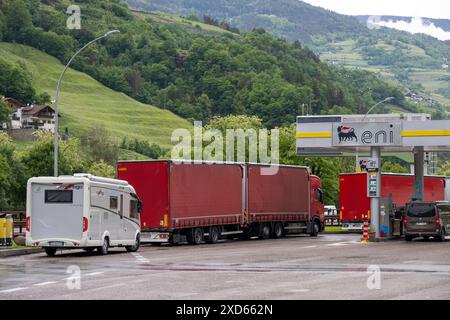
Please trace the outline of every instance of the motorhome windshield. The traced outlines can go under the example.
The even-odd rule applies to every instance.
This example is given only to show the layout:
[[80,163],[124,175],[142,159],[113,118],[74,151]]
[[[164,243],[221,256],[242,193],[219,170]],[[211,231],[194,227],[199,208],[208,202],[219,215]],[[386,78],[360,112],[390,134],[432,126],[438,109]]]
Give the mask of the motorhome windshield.
[[410,217],[432,217],[436,215],[435,206],[432,204],[413,204],[408,207],[407,211],[407,215]]

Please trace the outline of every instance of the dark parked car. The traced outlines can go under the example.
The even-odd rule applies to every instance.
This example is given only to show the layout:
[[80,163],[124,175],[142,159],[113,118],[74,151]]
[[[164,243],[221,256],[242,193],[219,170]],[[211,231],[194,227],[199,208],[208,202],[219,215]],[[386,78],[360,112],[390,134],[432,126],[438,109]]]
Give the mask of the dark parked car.
[[450,204],[447,202],[413,202],[408,204],[406,210],[404,218],[404,229],[406,241],[410,241],[415,237],[422,237],[425,239],[432,237],[441,241],[445,241],[445,237],[450,231]]

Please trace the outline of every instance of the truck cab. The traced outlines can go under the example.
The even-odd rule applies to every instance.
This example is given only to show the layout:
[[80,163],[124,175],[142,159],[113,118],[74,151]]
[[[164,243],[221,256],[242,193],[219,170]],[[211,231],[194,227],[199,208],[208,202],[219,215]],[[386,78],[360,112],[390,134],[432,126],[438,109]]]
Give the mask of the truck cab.
[[324,221],[325,221],[324,212],[324,205],[323,192],[321,183],[321,179],[318,176],[312,175],[310,177],[310,211],[311,221],[317,221],[319,228],[318,232],[323,231],[325,226]]

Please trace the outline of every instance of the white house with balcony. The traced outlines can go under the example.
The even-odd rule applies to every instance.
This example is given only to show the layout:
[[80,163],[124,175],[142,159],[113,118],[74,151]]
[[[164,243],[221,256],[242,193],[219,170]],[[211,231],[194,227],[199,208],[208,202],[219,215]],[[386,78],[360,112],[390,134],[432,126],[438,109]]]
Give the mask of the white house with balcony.
[[25,105],[12,98],[2,98],[9,106],[13,110],[10,119],[10,123],[5,123],[1,125],[5,129],[30,129],[41,130],[54,131],[55,127],[55,112],[50,106],[46,105]]
[[46,105],[31,105],[21,110],[21,120],[22,128],[26,129],[30,129],[54,131],[55,127],[55,112],[50,106]]

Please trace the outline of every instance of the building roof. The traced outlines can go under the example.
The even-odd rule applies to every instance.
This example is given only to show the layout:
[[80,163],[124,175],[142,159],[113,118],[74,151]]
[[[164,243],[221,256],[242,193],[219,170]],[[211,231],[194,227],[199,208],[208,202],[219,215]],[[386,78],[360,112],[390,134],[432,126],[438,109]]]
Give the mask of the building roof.
[[22,108],[23,108],[28,106],[20,102],[13,98],[7,97],[3,97],[3,100],[12,108],[16,110]]
[[54,113],[54,111],[50,106],[46,105],[32,105],[23,109],[23,115],[36,115],[43,110],[48,109],[52,113]]

